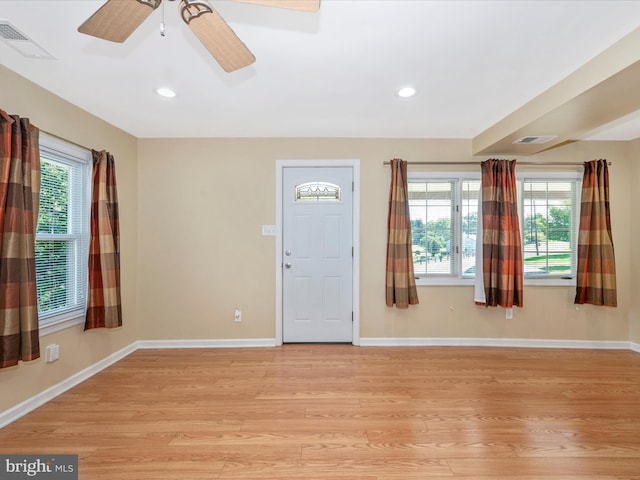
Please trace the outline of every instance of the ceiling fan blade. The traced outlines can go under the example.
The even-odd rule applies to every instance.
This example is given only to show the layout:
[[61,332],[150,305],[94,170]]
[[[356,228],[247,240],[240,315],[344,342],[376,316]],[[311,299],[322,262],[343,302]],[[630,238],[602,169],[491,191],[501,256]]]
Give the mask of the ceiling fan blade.
[[184,21],[226,72],[231,72],[249,65],[255,62],[255,57],[218,13],[209,6],[204,0],[183,0],[181,4],[181,14]]
[[318,10],[320,5],[320,0],[235,0],[240,2],[261,5],[297,10],[310,12],[314,12]]
[[160,4],[161,0],[109,0],[101,7],[78,28],[79,32],[99,38],[120,43],[124,42],[133,32]]

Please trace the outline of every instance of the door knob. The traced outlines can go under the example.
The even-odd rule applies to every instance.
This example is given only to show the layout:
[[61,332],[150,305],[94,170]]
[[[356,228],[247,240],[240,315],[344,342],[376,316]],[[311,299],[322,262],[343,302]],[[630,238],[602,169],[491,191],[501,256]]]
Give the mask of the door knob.
[[290,262],[286,262],[284,265],[287,269],[291,268],[292,264]]

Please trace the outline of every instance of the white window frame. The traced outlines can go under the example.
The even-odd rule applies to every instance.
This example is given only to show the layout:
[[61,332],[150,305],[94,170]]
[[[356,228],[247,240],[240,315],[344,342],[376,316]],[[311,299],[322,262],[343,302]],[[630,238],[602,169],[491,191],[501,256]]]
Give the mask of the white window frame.
[[[525,172],[517,173],[516,178],[518,185],[518,210],[520,223],[521,237],[524,238],[524,219],[522,214],[524,203],[524,197],[521,193],[523,188],[523,184],[525,180],[568,181],[576,181],[576,201],[573,212],[574,229],[571,233],[575,243],[574,252],[577,257],[577,240],[580,216],[581,189],[582,181],[582,173],[578,172],[557,172],[546,170],[547,171]],[[575,275],[571,278],[563,278],[555,276],[546,277],[525,277],[524,281],[524,285],[539,286],[576,286],[576,280]]]
[[[460,208],[455,213],[452,220],[455,242],[452,240],[450,247],[450,256],[456,255],[456,272],[452,274],[441,274],[437,275],[416,277],[416,285],[421,286],[472,286],[475,280],[474,277],[462,277],[462,262],[460,261],[462,253],[461,245],[462,235],[462,213]],[[432,180],[436,181],[441,180],[456,180],[455,186],[454,199],[457,205],[461,205],[462,191],[462,182],[465,180],[480,180],[480,173],[468,172],[408,172],[408,181],[417,180]]]
[[[88,254],[90,231],[89,219],[91,200],[91,175],[92,159],[91,152],[41,132],[39,142],[41,153],[45,152],[61,163],[81,166],[80,172],[82,181],[81,192],[74,192],[74,201],[81,202],[79,211],[81,216],[82,231],[80,235],[69,234],[58,237],[64,239],[75,239],[85,246],[78,255],[80,261],[85,262],[77,269],[84,278],[79,282],[84,284],[84,291],[80,295],[84,300],[84,304],[75,309],[56,314],[45,314],[39,317],[39,324],[40,336],[44,336],[76,325],[83,324],[85,320],[88,288]],[[36,240],[55,240],[57,235],[45,234],[36,234]]]
[[[518,197],[519,222],[522,236],[524,225],[522,214],[524,198],[521,194],[524,179],[557,180],[576,180],[576,204],[573,212],[575,229],[573,234],[577,241],[580,211],[580,197],[582,173],[574,172],[546,170],[534,171],[536,172],[524,171],[516,174]],[[480,172],[426,172],[408,172],[408,181],[417,180],[456,180],[456,188],[454,201],[461,206],[462,193],[461,189],[462,181],[467,180],[479,180],[481,176]],[[416,277],[416,286],[474,286],[475,277],[463,277],[461,256],[455,260],[457,273],[449,275],[445,274]],[[571,279],[556,277],[524,277],[524,286],[576,286],[575,276]],[[455,244],[458,248],[455,255],[462,255],[462,211],[460,207],[452,220],[454,226]],[[455,254],[452,240],[451,255]]]

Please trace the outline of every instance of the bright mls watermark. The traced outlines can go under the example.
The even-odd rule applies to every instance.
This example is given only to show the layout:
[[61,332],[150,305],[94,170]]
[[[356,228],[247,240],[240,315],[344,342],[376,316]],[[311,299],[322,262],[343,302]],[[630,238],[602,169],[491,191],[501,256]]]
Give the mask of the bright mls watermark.
[[46,479],[49,480],[78,480],[78,455],[4,455],[0,454],[0,480]]

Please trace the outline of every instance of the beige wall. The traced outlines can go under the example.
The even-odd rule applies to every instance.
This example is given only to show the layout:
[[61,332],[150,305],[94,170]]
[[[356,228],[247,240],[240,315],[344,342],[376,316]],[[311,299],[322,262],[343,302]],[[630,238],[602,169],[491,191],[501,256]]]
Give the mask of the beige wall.
[[[396,157],[412,160],[478,161],[470,157],[471,145],[467,140],[363,139],[140,139],[139,144],[139,242],[139,273],[140,339],[202,339],[273,338],[275,334],[274,237],[261,237],[261,224],[275,224],[275,161],[291,159],[361,159],[361,337],[441,337],[600,340],[629,340],[630,215],[631,173],[627,144],[614,142],[579,142],[525,160],[577,162],[604,157],[614,162],[611,172],[611,201],[619,283],[619,308],[573,306],[574,289],[565,287],[526,287],[524,309],[516,309],[513,320],[505,320],[504,310],[476,307],[472,300],[472,287],[419,287],[420,305],[404,311],[387,308],[384,303],[386,220],[389,173],[381,162]],[[235,307],[243,309],[243,323],[234,323],[232,313]]]
[[640,215],[638,211],[640,204],[640,190],[637,185],[640,185],[640,139],[629,144],[630,148],[630,182],[632,185],[631,193],[630,226],[631,230],[630,235],[631,248],[630,265],[630,311],[629,315],[630,325],[630,341],[640,344],[640,250],[639,246],[640,234]]
[[[275,161],[279,159],[366,159],[368,166],[363,172],[363,235],[380,228],[385,232],[384,220],[378,213],[379,208],[386,209],[386,193],[370,190],[377,176],[383,172],[381,160],[425,151],[437,158],[455,159],[468,158],[470,142],[464,141],[405,140],[401,141],[336,139],[326,140],[302,139],[141,139],[139,143],[139,212],[140,270],[141,274],[139,295],[141,339],[203,339],[274,338],[275,312],[274,237],[261,237],[261,224],[275,224]],[[370,251],[362,250],[363,276],[373,275]],[[237,307],[243,311],[243,323],[233,323],[233,310]]]
[[98,149],[108,149],[116,158],[120,211],[122,278],[124,327],[110,331],[98,330],[84,333],[81,326],[73,327],[41,338],[41,350],[50,343],[60,344],[60,360],[47,365],[42,358],[32,362],[25,362],[16,367],[0,370],[0,412],[13,406],[41,392],[132,343],[137,339],[137,195],[136,139],[120,130],[66,102],[1,66],[0,67],[0,91],[4,92],[0,108],[9,113],[30,118],[31,122],[42,130],[76,143]]

